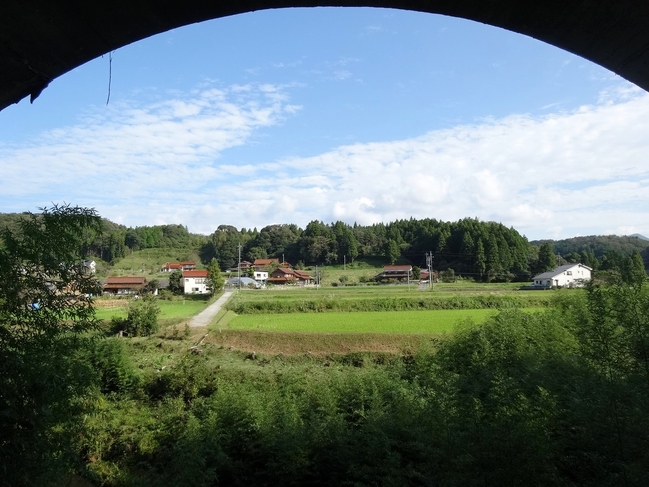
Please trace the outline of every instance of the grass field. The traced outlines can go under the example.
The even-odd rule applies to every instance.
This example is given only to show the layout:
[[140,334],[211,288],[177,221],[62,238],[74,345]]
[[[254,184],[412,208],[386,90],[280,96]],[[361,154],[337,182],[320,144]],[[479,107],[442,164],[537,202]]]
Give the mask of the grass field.
[[392,311],[403,311],[455,309],[499,309],[516,307],[521,308],[547,307],[556,294],[536,291],[520,291],[509,284],[474,286],[448,289],[438,287],[435,291],[411,289],[407,286],[371,286],[320,288],[289,288],[239,292],[226,306],[238,314],[300,313]]
[[[162,300],[158,301],[161,312],[159,318],[163,320],[177,320],[188,319],[202,311],[210,302],[206,299],[177,299],[179,300],[166,301]],[[96,307],[96,318],[103,320],[109,320],[114,317],[121,318],[127,318],[129,300],[122,300],[123,305],[115,307]]]
[[[239,315],[228,321],[227,328],[235,330],[277,331],[285,332],[312,333],[374,333],[397,334],[435,334],[452,332],[459,323],[470,320],[476,323],[484,322],[486,318],[496,314],[497,310],[481,309],[469,310],[397,311],[341,313],[337,312],[327,313],[293,314]],[[537,311],[536,307],[524,310],[530,312]]]
[[[449,335],[464,322],[482,323],[500,309],[513,306],[530,312],[545,309],[556,293],[521,291],[513,284],[480,284],[460,282],[452,284],[436,284],[434,291],[394,285],[305,288],[271,288],[263,290],[244,290],[236,293],[214,319],[205,345],[234,350],[271,354],[298,355],[307,353],[319,356],[364,352],[400,354]],[[170,301],[160,300],[162,330],[158,337],[165,339],[169,332],[205,308],[208,303],[205,297],[188,296]],[[98,319],[109,320],[113,317],[126,318],[129,300],[99,300]],[[441,301],[453,302],[454,309],[426,308],[430,301]]]

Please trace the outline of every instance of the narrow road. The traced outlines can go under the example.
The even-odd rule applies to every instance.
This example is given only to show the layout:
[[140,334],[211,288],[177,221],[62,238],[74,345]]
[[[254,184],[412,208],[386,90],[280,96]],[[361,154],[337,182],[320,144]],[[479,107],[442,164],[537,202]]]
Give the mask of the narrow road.
[[190,327],[206,327],[220,310],[222,306],[226,303],[233,293],[233,290],[226,290],[221,297],[218,298],[214,303],[209,306],[204,310],[192,318],[188,323]]

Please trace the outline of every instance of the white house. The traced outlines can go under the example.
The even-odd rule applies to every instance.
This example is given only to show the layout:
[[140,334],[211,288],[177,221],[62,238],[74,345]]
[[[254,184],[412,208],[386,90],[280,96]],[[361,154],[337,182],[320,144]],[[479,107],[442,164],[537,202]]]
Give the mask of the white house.
[[269,273],[266,271],[255,270],[254,273],[254,280],[265,284],[269,277]]
[[562,287],[583,287],[585,283],[591,279],[592,269],[582,264],[566,264],[555,269],[538,275],[533,278],[532,286],[545,288]]
[[211,291],[207,288],[207,284],[208,270],[183,270],[184,292],[186,294],[206,294]]
[[84,274],[89,274],[93,275],[96,274],[96,262],[93,260],[84,260],[81,265],[81,269]]

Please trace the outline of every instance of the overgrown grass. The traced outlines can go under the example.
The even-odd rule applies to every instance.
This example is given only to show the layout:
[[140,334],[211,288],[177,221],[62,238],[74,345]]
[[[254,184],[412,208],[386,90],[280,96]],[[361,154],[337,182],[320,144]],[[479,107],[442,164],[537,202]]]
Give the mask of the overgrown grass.
[[[636,340],[647,326],[635,302],[637,290],[629,290],[628,295],[592,296],[590,304],[571,293],[554,309],[536,313],[506,310],[440,339],[419,342],[421,348],[394,354],[351,351],[342,354],[316,355],[307,348],[321,342],[332,350],[341,335],[228,330],[212,333],[197,352],[189,346],[197,340],[167,340],[161,335],[144,339],[127,339],[98,350],[94,360],[101,373],[103,394],[85,418],[76,448],[85,468],[78,471],[90,485],[117,486],[307,485],[316,486],[343,485],[501,486],[508,487],[645,485],[648,477],[646,439],[649,432],[646,365],[646,340]],[[271,337],[277,343],[290,341],[303,354],[256,353],[236,347],[237,340],[266,345]],[[589,304],[596,310],[617,306],[615,314],[592,316]],[[331,318],[337,314],[291,315],[303,319]],[[622,333],[604,335],[611,326],[622,327]],[[243,317],[285,319],[283,315]],[[425,316],[427,311],[394,314]],[[360,332],[353,339],[371,336]],[[346,314],[353,318],[369,313]]]
[[459,295],[455,293],[440,294],[430,293],[390,293],[352,290],[347,292],[325,293],[290,292],[266,294],[262,293],[240,293],[228,303],[227,308],[239,314],[300,313],[345,312],[428,310],[455,310],[542,307],[549,305],[552,295],[548,293],[528,292],[498,294],[480,293]]
[[[343,312],[333,312],[325,314],[289,314],[241,315],[229,321],[228,325],[229,329],[236,329],[295,332],[330,333],[356,333],[435,334],[452,332],[458,324],[467,322],[482,323],[490,316],[494,316],[498,311],[491,309],[467,309],[465,310],[402,311],[364,312],[347,313]],[[527,312],[539,311],[539,308],[527,308]]]

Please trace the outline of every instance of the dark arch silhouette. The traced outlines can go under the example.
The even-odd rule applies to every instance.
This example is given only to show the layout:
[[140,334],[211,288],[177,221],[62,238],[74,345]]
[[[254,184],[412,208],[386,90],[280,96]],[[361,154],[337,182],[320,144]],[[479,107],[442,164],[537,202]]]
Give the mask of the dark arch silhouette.
[[448,15],[481,22],[530,36],[586,58],[616,73],[644,89],[649,91],[649,1],[642,0],[344,0],[200,0],[114,0],[107,2],[72,0],[6,0],[0,3],[0,110],[30,95],[32,102],[52,80],[86,62],[125,45],[174,28],[216,18],[263,9],[290,7],[345,6],[385,7]]

